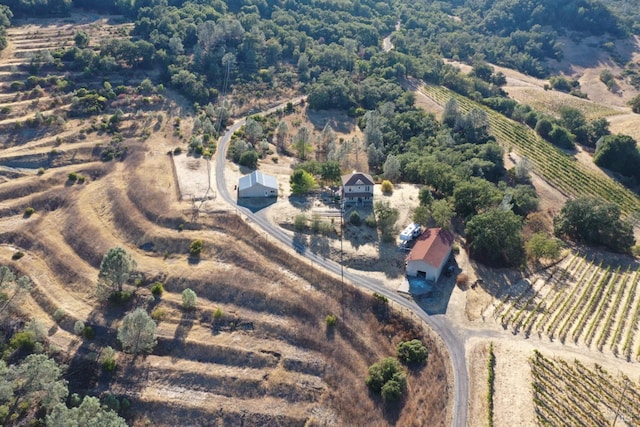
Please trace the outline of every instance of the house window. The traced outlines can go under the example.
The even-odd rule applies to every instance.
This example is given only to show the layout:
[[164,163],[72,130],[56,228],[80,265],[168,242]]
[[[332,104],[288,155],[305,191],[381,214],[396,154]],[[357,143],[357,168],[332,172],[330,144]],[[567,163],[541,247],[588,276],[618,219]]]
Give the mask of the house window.
[[352,189],[350,186],[348,190],[350,193],[352,190]]
[[370,191],[370,187],[368,186],[366,186],[366,191]]

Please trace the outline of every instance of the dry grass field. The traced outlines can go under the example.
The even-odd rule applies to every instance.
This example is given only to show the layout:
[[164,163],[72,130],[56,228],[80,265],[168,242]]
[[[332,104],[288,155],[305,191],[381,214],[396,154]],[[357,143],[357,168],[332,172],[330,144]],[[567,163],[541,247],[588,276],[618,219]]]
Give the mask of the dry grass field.
[[[201,217],[198,223],[189,223],[190,204],[181,202],[168,150],[185,143],[172,127],[176,116],[189,121],[183,103],[169,92],[148,96],[144,102],[133,86],[145,77],[134,72],[127,76],[75,77],[75,83],[98,88],[108,78],[115,87],[119,79],[131,89],[128,96],[113,101],[100,116],[70,119],[66,113],[72,101],[48,86],[32,96],[11,83],[26,79],[25,66],[36,53],[72,44],[75,31],[83,28],[92,38],[125,36],[129,27],[89,18],[85,23],[35,22],[9,29],[9,47],[0,62],[0,108],[8,107],[0,123],[0,190],[0,263],[33,278],[33,291],[21,301],[19,316],[25,320],[35,318],[47,328],[49,346],[67,366],[71,392],[101,395],[109,391],[132,402],[124,415],[132,425],[421,425],[446,426],[451,416],[451,371],[439,339],[392,311],[381,314],[372,298],[316,270],[289,251],[271,243],[223,206]],[[408,371],[408,397],[398,406],[386,407],[363,383],[369,364],[393,354],[400,339],[421,338],[430,350],[428,364],[422,370]],[[158,321],[159,343],[151,355],[134,357],[118,351],[114,374],[103,373],[96,360],[107,345],[117,348],[116,331],[123,314],[136,307],[146,308]],[[99,304],[94,293],[101,257],[114,246],[124,247],[137,262],[137,280],[127,286],[135,293],[131,301],[118,306]],[[112,143],[114,136],[100,128],[117,107],[124,113],[118,129],[127,152],[122,161],[100,161],[101,149]],[[188,287],[199,295],[196,311],[183,311],[180,293]],[[94,339],[82,339],[74,334],[74,323],[80,319],[96,331]],[[196,238],[204,241],[202,257],[196,261],[188,257],[189,243]],[[157,281],[164,283],[165,293],[153,299],[148,288]],[[327,328],[324,319],[329,313],[338,316],[335,328]],[[36,122],[26,120],[38,113],[44,116]],[[31,216],[23,215],[28,206],[36,210]],[[25,253],[21,259],[11,259],[17,251]],[[51,114],[63,120],[46,122]],[[69,180],[71,172],[84,179]]]

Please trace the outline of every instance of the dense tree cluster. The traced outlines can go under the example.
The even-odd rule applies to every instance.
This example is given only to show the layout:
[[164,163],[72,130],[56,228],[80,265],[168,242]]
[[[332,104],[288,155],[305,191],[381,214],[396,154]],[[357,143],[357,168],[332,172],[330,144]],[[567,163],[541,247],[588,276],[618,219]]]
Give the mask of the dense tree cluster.
[[561,211],[554,219],[554,231],[557,236],[566,237],[575,241],[590,244],[603,245],[614,251],[621,252],[629,252],[635,243],[632,225],[620,219],[620,209],[617,205],[608,203],[589,197],[583,197],[567,201]]

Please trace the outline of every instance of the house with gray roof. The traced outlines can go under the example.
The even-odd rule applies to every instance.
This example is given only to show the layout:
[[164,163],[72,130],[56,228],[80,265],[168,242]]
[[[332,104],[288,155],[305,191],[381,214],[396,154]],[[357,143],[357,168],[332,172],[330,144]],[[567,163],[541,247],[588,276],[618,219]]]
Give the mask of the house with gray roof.
[[243,176],[239,179],[238,190],[237,188],[239,198],[253,198],[278,197],[278,183],[275,177],[256,170],[251,173],[251,174]]

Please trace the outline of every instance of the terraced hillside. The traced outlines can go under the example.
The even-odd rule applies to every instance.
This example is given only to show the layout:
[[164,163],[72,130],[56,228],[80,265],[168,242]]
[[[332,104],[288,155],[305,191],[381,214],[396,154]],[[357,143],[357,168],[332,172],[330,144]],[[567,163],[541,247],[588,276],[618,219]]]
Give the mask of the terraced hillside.
[[[450,419],[450,369],[436,339],[392,311],[381,309],[374,299],[318,271],[289,251],[266,240],[225,207],[201,216],[198,224],[189,223],[185,214],[190,208],[179,203],[170,157],[164,153],[183,142],[174,130],[175,117],[183,117],[183,110],[170,93],[147,92],[136,86],[146,77],[133,71],[103,75],[98,79],[79,73],[56,71],[56,59],[50,60],[48,50],[71,45],[76,30],[85,29],[91,38],[125,36],[128,28],[102,21],[76,26],[65,23],[14,28],[9,31],[10,47],[0,63],[0,107],[4,112],[0,122],[0,263],[31,277],[35,287],[22,306],[23,316],[37,318],[49,331],[48,341],[67,366],[71,392],[99,394],[109,391],[132,402],[124,414],[133,425],[380,425],[390,423],[405,425],[446,425]],[[384,409],[382,401],[370,394],[364,382],[368,365],[394,353],[400,339],[421,338],[431,351],[426,368],[408,371],[408,397],[399,408]],[[106,346],[117,348],[116,331],[124,314],[135,307],[146,308],[158,322],[159,344],[149,357],[133,357],[118,351],[115,373],[103,373],[97,360]],[[94,296],[98,269],[103,255],[113,246],[125,247],[137,263],[137,279],[127,286],[135,296],[122,306],[100,304]],[[70,113],[87,91],[107,90],[106,80],[121,93],[104,101],[104,108],[98,114],[78,117]],[[189,287],[199,295],[196,311],[183,311],[181,304],[181,292]],[[82,339],[73,332],[77,319],[96,330],[94,339]],[[195,238],[204,241],[204,252],[197,262],[188,257],[189,245]],[[164,283],[164,294],[152,299],[149,287],[157,281]],[[327,329],[325,319],[329,313],[338,316],[336,327]],[[11,260],[17,250],[25,253],[21,259]],[[24,215],[29,206],[36,212]]]
[[552,340],[557,338],[562,342],[571,342],[633,361],[640,361],[640,332],[638,327],[640,308],[640,267],[635,263],[627,265],[605,265],[606,259],[573,253],[561,263],[540,275],[511,288],[484,311],[485,318],[493,318],[516,334],[547,336]]

